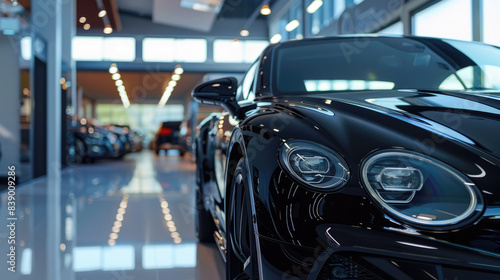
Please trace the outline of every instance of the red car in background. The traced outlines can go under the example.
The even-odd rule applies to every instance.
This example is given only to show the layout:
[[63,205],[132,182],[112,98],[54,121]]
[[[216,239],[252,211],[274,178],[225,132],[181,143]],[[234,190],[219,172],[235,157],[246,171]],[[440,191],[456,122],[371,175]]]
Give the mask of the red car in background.
[[154,143],[154,147],[156,154],[159,154],[161,150],[170,150],[174,149],[179,150],[181,156],[184,156],[188,150],[185,141],[185,139],[181,137],[181,122],[172,122],[163,122],[160,127],[153,142]]

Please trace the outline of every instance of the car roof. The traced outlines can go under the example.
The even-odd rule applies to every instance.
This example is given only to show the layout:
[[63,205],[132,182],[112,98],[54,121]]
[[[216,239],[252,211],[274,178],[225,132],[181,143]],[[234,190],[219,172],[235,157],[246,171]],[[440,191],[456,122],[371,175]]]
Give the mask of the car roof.
[[373,38],[373,39],[380,38],[392,38],[411,39],[419,41],[440,40],[464,42],[470,43],[485,44],[485,43],[473,41],[468,41],[453,39],[433,37],[418,36],[412,35],[401,35],[379,34],[348,34],[344,35],[326,36],[321,36],[302,39],[293,39],[282,42],[280,42],[270,45],[270,47],[285,46],[297,44],[302,44],[305,42],[313,42],[317,41],[317,42],[337,40],[342,39],[349,39],[364,38],[368,39]]

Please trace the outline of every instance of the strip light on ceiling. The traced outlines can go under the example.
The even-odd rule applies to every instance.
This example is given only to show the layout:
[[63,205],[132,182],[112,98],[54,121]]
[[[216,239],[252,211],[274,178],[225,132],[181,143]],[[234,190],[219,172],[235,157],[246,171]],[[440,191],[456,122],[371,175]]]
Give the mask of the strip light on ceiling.
[[280,42],[282,38],[282,35],[278,33],[274,35],[273,35],[270,40],[270,43],[273,44]]
[[285,26],[285,30],[289,32],[293,31],[294,30],[300,25],[300,22],[296,19],[291,21]]
[[163,108],[168,101],[174,89],[181,77],[181,76],[184,72],[183,67],[182,69],[181,65],[177,65],[175,68],[167,87],[166,88],[158,104],[158,108]]
[[124,84],[123,86],[123,82],[121,79],[121,75],[115,63],[112,63],[109,69],[109,72],[111,75],[112,80],[114,80],[116,86],[120,96],[122,103],[125,108],[129,108],[130,107],[130,103]]
[[316,12],[323,4],[323,1],[321,0],[314,0],[306,9],[307,13],[312,14]]

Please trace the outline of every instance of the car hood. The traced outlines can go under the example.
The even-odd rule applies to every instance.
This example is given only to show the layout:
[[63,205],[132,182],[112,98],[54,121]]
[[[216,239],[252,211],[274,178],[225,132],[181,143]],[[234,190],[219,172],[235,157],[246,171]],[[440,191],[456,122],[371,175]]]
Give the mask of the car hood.
[[316,107],[320,109],[329,110],[334,114],[337,110],[339,103],[348,104],[364,110],[374,111],[400,120],[412,126],[424,129],[447,139],[457,141],[467,146],[479,149],[500,160],[500,98],[486,94],[476,94],[456,92],[423,91],[411,90],[394,90],[392,91],[375,91],[347,92],[306,96],[300,96],[300,104],[297,97],[285,98],[287,103],[298,102],[295,106]]

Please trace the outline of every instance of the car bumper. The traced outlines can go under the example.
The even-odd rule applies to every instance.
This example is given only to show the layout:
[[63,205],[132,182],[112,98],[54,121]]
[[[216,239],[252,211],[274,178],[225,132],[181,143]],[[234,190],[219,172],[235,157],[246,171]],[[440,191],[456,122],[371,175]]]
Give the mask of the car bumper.
[[313,248],[283,242],[263,236],[259,236],[262,275],[264,279],[417,279],[500,279],[500,254],[484,251],[423,236],[413,232],[399,232],[395,230],[373,230],[365,228],[342,225],[323,225],[317,227],[317,246]]

